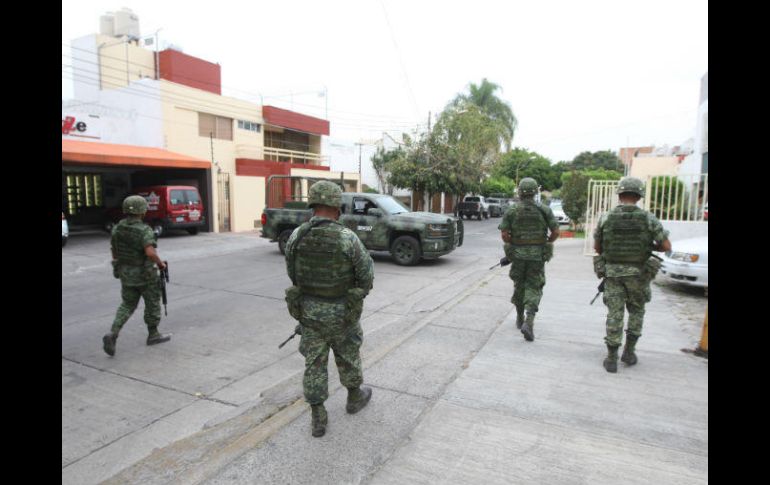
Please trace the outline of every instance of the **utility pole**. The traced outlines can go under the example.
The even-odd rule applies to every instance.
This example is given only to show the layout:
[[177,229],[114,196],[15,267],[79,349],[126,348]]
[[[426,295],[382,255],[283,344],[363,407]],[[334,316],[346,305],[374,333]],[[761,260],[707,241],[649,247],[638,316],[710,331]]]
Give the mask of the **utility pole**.
[[363,143],[361,142],[357,142],[354,144],[359,146],[359,159],[358,163],[359,183],[359,191],[362,191],[362,178],[361,159],[361,155]]
[[[431,113],[429,110],[428,120],[428,124],[427,128],[428,132],[427,149],[427,163],[428,167],[431,167],[430,162],[430,151],[431,145],[430,147],[431,119]],[[428,202],[427,207],[429,213],[432,209],[432,199],[431,194],[427,194],[428,196]]]

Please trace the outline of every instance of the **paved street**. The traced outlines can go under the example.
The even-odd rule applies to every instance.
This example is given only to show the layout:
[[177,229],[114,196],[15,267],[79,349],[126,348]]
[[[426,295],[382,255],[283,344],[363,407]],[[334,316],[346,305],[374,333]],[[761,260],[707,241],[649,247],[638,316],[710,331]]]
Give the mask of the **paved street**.
[[277,346],[294,328],[283,301],[283,289],[290,285],[278,248],[252,233],[173,235],[160,239],[159,252],[170,266],[169,315],[162,320],[161,331],[174,333],[171,342],[147,348],[141,305],[118,338],[116,357],[110,358],[101,350],[101,336],[108,331],[119,301],[119,281],[112,278],[107,234],[75,234],[62,252],[62,483],[169,483],[489,483],[705,483],[707,479],[708,362],[680,351],[697,345],[707,300],[702,293],[656,283],[638,349],[640,364],[609,376],[602,368],[605,309],[599,300],[590,307],[597,283],[579,240],[557,240],[555,258],[547,267],[547,281],[534,343],[524,342],[510,319],[512,285],[505,269],[488,270],[502,255],[496,219],[466,222],[465,244],[450,255],[409,268],[394,265],[386,253],[375,253],[375,283],[363,312],[365,381],[375,389],[371,405],[353,417],[344,413],[345,390],[340,390],[335,367],[330,365],[329,427],[323,439],[310,438],[308,408],[301,398],[302,357],[297,353],[297,338],[279,350]]

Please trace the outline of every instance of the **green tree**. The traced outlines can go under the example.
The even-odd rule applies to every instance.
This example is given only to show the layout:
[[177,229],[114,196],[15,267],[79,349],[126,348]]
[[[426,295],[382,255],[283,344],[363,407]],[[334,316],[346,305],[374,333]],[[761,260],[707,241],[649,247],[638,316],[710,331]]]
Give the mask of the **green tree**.
[[561,196],[563,203],[563,210],[571,218],[573,226],[585,221],[585,213],[587,208],[588,190],[588,184],[591,179],[598,180],[620,180],[621,174],[613,170],[596,169],[580,171],[575,170],[562,174]]
[[577,171],[572,171],[563,174],[562,179],[563,183],[561,188],[562,206],[563,210],[571,220],[571,224],[575,227],[579,223],[584,221],[584,217],[587,201],[587,187],[589,178],[581,172]]
[[514,180],[515,184],[525,177],[532,177],[542,186],[543,190],[552,190],[560,185],[560,180],[557,176],[549,159],[535,152],[527,150],[523,148],[514,148],[501,156],[493,171],[494,175],[503,175]]
[[614,170],[619,172],[623,172],[623,164],[619,157],[613,152],[609,150],[604,151],[590,152],[586,151],[581,153],[575,157],[571,163],[571,168],[576,170],[595,169],[601,168],[609,170]]
[[490,194],[495,194],[500,193],[504,194],[508,197],[513,197],[514,195],[516,186],[515,181],[506,176],[502,175],[500,176],[494,176],[484,180],[481,189],[481,193],[486,197],[490,196]]
[[391,165],[394,161],[403,156],[403,150],[400,146],[394,149],[386,151],[383,147],[378,147],[375,154],[372,156],[371,161],[380,185],[385,193],[392,195],[393,191],[393,186],[388,183],[388,177]]
[[498,97],[495,93],[501,87],[484,78],[479,85],[470,82],[468,93],[464,94],[458,94],[448,107],[460,109],[467,108],[468,105],[473,105],[481,109],[482,112],[495,121],[498,129],[498,139],[500,144],[504,144],[507,150],[509,150],[517,127],[518,122],[509,104]]

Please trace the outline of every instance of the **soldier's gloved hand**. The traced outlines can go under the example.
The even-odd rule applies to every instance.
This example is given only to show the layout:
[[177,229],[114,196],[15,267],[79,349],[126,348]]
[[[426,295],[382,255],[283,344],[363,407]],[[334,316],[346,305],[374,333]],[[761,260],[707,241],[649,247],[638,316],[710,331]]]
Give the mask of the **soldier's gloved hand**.
[[297,324],[295,328],[295,332],[299,335],[302,335],[302,332],[301,325]]
[[117,279],[121,278],[120,277],[120,276],[116,259],[111,261],[111,262],[113,269],[113,276]]

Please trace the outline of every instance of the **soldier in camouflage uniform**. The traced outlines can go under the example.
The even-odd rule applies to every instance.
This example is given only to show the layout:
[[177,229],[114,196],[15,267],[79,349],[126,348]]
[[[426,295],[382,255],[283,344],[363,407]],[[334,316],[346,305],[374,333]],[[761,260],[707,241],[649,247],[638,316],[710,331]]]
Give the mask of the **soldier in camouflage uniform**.
[[170,336],[159,333],[157,329],[161,318],[160,302],[161,296],[158,268],[162,269],[166,266],[157,254],[155,236],[151,228],[142,221],[143,217],[147,210],[147,202],[143,197],[134,195],[126,198],[123,203],[123,210],[127,217],[119,222],[112,230],[111,244],[113,275],[121,280],[121,290],[122,302],[118,309],[110,332],[103,337],[103,349],[109,355],[113,357],[118,333],[137,307],[140,297],[144,299],[145,306],[144,319],[148,329],[147,346],[169,341]]
[[298,328],[301,338],[299,349],[305,360],[303,387],[306,400],[311,406],[313,437],[323,436],[328,419],[323,403],[328,397],[328,349],[333,349],[341,383],[348,389],[346,411],[352,415],[363,408],[371,398],[372,390],[368,387],[361,387],[363,379],[360,351],[363,334],[359,319],[363,306],[363,300],[373,286],[373,262],[367,250],[356,234],[339,223],[342,190],[330,181],[319,181],[309,189],[309,205],[313,210],[313,217],[294,230],[287,242],[285,255],[288,274],[294,285],[286,291],[290,314],[300,322]]
[[534,341],[534,320],[542,295],[542,290],[545,284],[545,262],[549,261],[553,254],[553,242],[559,237],[559,227],[551,208],[533,200],[538,188],[537,182],[531,178],[523,178],[519,185],[519,201],[514,203],[506,212],[498,228],[501,232],[506,256],[511,263],[510,276],[514,283],[514,291],[511,301],[516,306],[517,316],[516,325],[521,331],[527,341]]
[[639,178],[625,177],[618,184],[619,205],[601,216],[594,234],[594,249],[599,255],[594,258],[594,266],[597,276],[605,279],[604,302],[608,309],[605,342],[609,353],[602,363],[607,372],[617,373],[618,348],[621,344],[624,324],[624,307],[629,311],[628,326],[626,332],[626,342],[621,360],[630,366],[636,364],[635,346],[641,334],[646,302],[651,300],[650,284],[660,266],[658,260],[651,257],[652,251],[671,251],[668,233],[654,215],[640,208],[636,204],[644,195],[644,184]]

